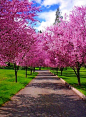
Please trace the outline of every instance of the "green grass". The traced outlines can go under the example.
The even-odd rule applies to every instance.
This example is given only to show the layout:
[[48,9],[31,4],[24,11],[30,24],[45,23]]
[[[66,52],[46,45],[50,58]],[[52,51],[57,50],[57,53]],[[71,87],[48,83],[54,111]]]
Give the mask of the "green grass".
[[27,74],[28,74],[26,79],[25,74],[25,70],[18,70],[18,81],[16,84],[15,79],[14,70],[10,69],[0,69],[0,106],[6,102],[6,101],[10,100],[11,97],[18,92],[18,91],[26,86],[38,73],[36,73],[36,72],[31,75],[30,76],[30,71],[27,72]]
[[[63,79],[68,83],[77,89],[85,95],[86,95],[86,68],[82,67],[80,71],[80,74],[81,86],[78,85],[78,81],[76,76],[74,72],[71,68],[67,68],[67,70],[65,69],[64,68],[63,73],[61,77],[61,71],[58,71],[58,77],[62,78]],[[57,75],[57,71],[55,70],[51,70],[51,72],[52,72],[56,75]]]
[[42,67],[41,70],[49,70],[51,68],[49,67]]
[[[41,67],[41,70],[49,70],[51,68],[49,67]],[[36,67],[35,70],[39,70],[39,67]]]

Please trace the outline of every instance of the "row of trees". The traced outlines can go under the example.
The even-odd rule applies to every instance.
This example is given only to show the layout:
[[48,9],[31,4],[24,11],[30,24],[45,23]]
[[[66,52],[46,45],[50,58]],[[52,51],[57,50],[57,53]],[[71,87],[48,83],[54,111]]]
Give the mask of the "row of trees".
[[[26,71],[28,66],[34,67],[38,66],[42,66],[57,67],[62,69],[69,66],[73,69],[78,79],[78,83],[80,86],[80,67],[86,64],[86,7],[75,7],[73,11],[71,13],[69,17],[69,20],[65,20],[59,19],[60,22],[55,24],[52,26],[47,28],[45,32],[41,33],[40,32],[36,33],[35,31],[30,25],[36,21],[35,16],[37,16],[37,12],[40,12],[39,7],[37,7],[32,3],[34,2],[28,2],[28,0],[1,0],[0,3],[0,66],[6,66],[6,62],[9,62],[13,63],[15,67],[15,71],[16,81],[17,83],[17,72],[16,65],[19,66],[26,66]],[[29,22],[29,26],[27,26],[28,22]]]
[[[86,65],[86,7],[82,6],[83,7],[75,7],[74,9],[69,16],[69,20],[64,20],[60,19],[60,23],[56,23],[58,24],[52,26],[48,28],[47,29],[44,33],[42,33],[44,41],[43,42],[43,50],[47,51],[48,55],[46,59],[45,58],[45,62],[47,62],[47,65],[53,67],[59,67],[62,71],[64,67],[68,67],[70,66],[74,71],[78,79],[78,83],[80,86],[80,70],[81,66],[82,66]],[[66,18],[68,19],[67,16]]]
[[[0,66],[5,66],[7,65],[6,62],[10,62],[14,64],[15,69],[15,73],[16,81],[17,83],[17,70],[16,65],[19,66],[19,65],[24,66],[31,66],[36,63],[35,62],[33,59],[35,55],[35,48],[37,41],[35,37],[36,33],[35,31],[30,25],[36,21],[35,16],[37,16],[37,12],[40,12],[39,7],[36,7],[33,2],[29,2],[28,0],[0,0]],[[29,22],[29,26],[28,24]],[[33,64],[32,62],[33,60]]]

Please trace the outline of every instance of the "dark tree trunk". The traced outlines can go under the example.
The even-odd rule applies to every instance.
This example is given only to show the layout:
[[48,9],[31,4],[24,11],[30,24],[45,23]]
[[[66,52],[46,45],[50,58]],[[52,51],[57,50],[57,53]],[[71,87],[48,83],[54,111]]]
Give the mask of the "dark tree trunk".
[[15,82],[17,82],[17,72],[16,67],[16,63],[14,63],[14,67],[15,73]]
[[8,66],[10,66],[10,62],[8,62]]
[[41,70],[41,67],[39,67],[39,70]]
[[32,68],[30,68],[31,72],[31,76],[32,74]]
[[26,78],[27,76],[27,65],[26,67]]
[[82,64],[79,64],[79,62],[77,62],[78,66],[76,69],[76,71],[74,67],[73,68],[74,71],[77,77],[78,81],[78,85],[81,85],[80,80],[80,69]]
[[67,67],[64,69],[67,70]]
[[57,72],[57,76],[58,74],[58,69],[60,68],[57,68],[56,70]]
[[62,75],[62,73],[64,68],[60,68],[61,72],[61,77]]
[[17,71],[15,71],[15,82],[17,82]]
[[77,68],[77,73],[78,85],[81,85],[80,80],[80,68]]
[[62,69],[61,71],[61,77],[62,75]]
[[35,72],[35,67],[33,67],[33,72]]

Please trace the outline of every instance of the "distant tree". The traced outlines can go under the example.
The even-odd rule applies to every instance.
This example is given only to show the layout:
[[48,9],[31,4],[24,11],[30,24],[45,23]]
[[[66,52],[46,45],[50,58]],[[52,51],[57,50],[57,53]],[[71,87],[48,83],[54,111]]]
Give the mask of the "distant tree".
[[62,20],[63,17],[61,15],[61,11],[60,13],[59,6],[56,11],[56,15],[55,13],[56,16],[54,25],[55,24],[60,23],[60,17]]
[[42,33],[41,29],[40,31],[37,32]]

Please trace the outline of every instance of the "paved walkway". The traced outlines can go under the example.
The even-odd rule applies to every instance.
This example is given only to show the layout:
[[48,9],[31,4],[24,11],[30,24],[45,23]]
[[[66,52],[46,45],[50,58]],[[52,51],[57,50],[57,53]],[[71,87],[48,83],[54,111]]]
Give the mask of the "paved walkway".
[[69,89],[64,85],[60,79],[53,75],[48,71],[39,71],[39,75],[33,80],[32,80],[30,84],[27,85],[27,86],[14,96],[12,97],[12,101],[10,101],[4,105],[4,106],[0,108],[0,117],[86,117],[86,102],[82,101],[71,89]]

